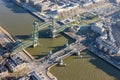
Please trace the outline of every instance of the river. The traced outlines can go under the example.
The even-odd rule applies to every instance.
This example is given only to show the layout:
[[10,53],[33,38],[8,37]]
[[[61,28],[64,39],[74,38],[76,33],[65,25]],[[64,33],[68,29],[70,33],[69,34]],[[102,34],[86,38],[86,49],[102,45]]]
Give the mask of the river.
[[[10,2],[9,3],[4,0],[0,0],[0,25],[4,27],[11,35],[21,39],[24,40],[28,39],[30,37],[28,37],[32,32],[32,24],[35,19],[35,18],[26,11]],[[58,37],[54,39],[49,38],[47,32],[49,30],[41,30],[39,36],[40,34],[39,43],[40,45],[38,47],[34,48],[27,48],[28,52],[30,52],[33,56],[38,57],[39,55],[39,57],[43,56],[49,52],[50,51],[54,49],[57,49],[57,47],[61,48],[67,41],[67,39],[61,35]]]
[[[116,69],[112,66],[94,55],[92,53],[86,52],[81,53],[90,57],[80,59],[82,58],[74,56],[68,58],[64,60],[67,65],[66,67],[60,67],[56,66],[51,69],[50,71],[60,80],[120,80],[119,73],[120,75],[120,71]],[[31,15],[21,8],[18,7],[10,2],[6,2],[5,0],[0,0],[0,25],[4,27],[11,35],[20,39],[25,40],[29,38],[27,37],[31,34],[32,30],[32,23],[35,18]],[[54,49],[55,50],[62,48],[63,45],[67,42],[67,38],[61,35],[56,38],[53,39],[49,38],[47,32],[49,30],[44,30],[40,31],[40,36],[39,41],[40,45],[35,48],[31,48],[31,47],[26,49],[27,51],[35,57],[38,58],[44,56],[50,51]]]

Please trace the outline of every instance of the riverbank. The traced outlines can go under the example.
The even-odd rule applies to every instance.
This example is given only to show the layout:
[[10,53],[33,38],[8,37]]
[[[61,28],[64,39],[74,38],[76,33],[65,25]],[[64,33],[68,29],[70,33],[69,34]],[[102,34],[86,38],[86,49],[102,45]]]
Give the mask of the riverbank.
[[[98,49],[95,47],[95,45],[90,45],[90,47],[87,49],[92,52],[94,54],[98,56],[99,57],[107,62],[112,65],[113,67],[117,68],[118,70],[120,70],[120,65],[118,61],[115,61],[115,59],[112,59],[112,56],[110,56],[102,52],[102,51],[98,51]],[[113,57],[114,57],[114,56]]]
[[48,21],[48,17],[45,16],[38,11],[33,8],[25,3],[18,3],[17,1],[13,0],[12,1],[12,2],[26,10],[37,18],[41,21],[43,22]]
[[[61,67],[59,67],[63,69],[61,70],[60,68],[60,72],[57,69],[53,71],[57,73],[55,75],[58,79],[63,80],[71,80],[69,79],[76,80],[101,80],[103,77],[103,80],[111,80],[118,79],[118,80],[120,79],[118,74],[120,74],[120,72],[114,68],[110,66],[112,65],[107,64],[102,60],[100,58],[100,61],[94,59],[95,57],[93,56],[92,60],[93,64],[92,65],[91,61],[86,62],[86,61],[79,59],[79,55],[76,60],[75,58],[77,57],[72,57],[65,59],[65,63],[67,63],[67,66],[65,68]],[[40,36],[40,38],[39,42],[41,43],[39,47],[32,49],[33,48],[26,49],[33,55],[40,56],[47,53],[53,49],[53,48],[60,47],[65,43],[66,43],[67,40],[61,36],[60,36],[55,39],[50,39],[45,37],[44,35],[45,31],[41,31],[40,34],[43,36]],[[21,34],[25,35],[26,31],[22,29],[27,29],[28,31],[27,33],[32,31],[28,29],[31,29],[30,25],[33,24],[32,23],[31,16],[28,16],[26,20],[25,18],[24,21],[21,17],[20,19],[21,16],[18,17],[16,16],[17,19],[16,20],[11,18],[9,18],[11,21],[12,22],[8,21],[8,23],[10,23],[10,25],[14,25],[15,27],[14,29],[13,26],[9,27],[6,27],[8,30],[9,31],[13,33],[14,34]],[[23,15],[27,16],[25,14],[21,13],[19,15],[23,14]],[[5,17],[5,16],[2,18],[0,19],[6,19]],[[96,68],[97,66],[98,71],[97,73]],[[57,74],[59,73],[60,74],[62,74],[62,76]],[[22,23],[26,22],[26,24],[22,24]],[[9,12],[7,13],[6,11],[7,14],[5,15],[8,16],[6,15],[10,13]],[[9,25],[9,24],[7,24],[7,19],[6,22],[7,25]],[[92,67],[90,66],[96,66],[94,67],[90,68]],[[68,70],[68,72],[66,72],[64,71]],[[67,76],[63,74],[67,73],[65,74],[67,74]],[[84,63],[85,63],[85,65],[81,64]],[[101,75],[101,74],[105,74],[106,75]],[[1,13],[3,10],[0,11],[0,12]],[[84,72],[84,74],[82,73],[80,72]],[[71,73],[69,73],[70,70]],[[14,14],[16,13],[11,13]],[[17,23],[12,23],[15,22]],[[21,23],[21,24],[17,24],[20,23]],[[13,31],[15,30],[16,32]],[[19,21],[18,19],[19,17]],[[29,25],[27,25],[28,23]],[[73,66],[74,64],[74,68]],[[84,62],[81,62],[82,61]],[[107,68],[109,69],[106,69]],[[81,70],[83,71],[80,71]],[[57,75],[59,75],[57,76],[56,75]]]
[[50,70],[51,73],[59,79],[57,80],[103,80],[101,79],[106,80],[117,80],[117,79],[119,80],[120,78],[119,74],[120,72],[119,70],[112,66],[108,63],[101,59],[95,55],[89,52],[89,51],[85,51],[80,54],[84,57],[82,58],[79,56],[73,56],[69,57],[63,61],[65,62],[63,63],[67,64],[66,67],[62,67],[56,66],[52,67]]

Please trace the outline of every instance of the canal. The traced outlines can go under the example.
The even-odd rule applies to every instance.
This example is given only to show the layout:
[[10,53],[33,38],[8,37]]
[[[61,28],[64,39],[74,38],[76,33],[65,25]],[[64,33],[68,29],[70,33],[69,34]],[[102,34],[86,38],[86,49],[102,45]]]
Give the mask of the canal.
[[[91,53],[87,51],[85,52],[83,52],[82,55],[88,56],[84,58],[82,58],[74,56],[68,58],[64,60],[67,65],[66,67],[61,67],[57,66],[53,67],[50,71],[60,80],[120,80],[120,75],[119,77],[120,72],[109,64],[97,57]],[[35,18],[28,13],[24,10],[23,9],[18,7],[10,2],[6,2],[5,0],[0,0],[0,25],[2,26],[13,36],[18,38],[24,40],[28,39],[30,34],[31,34],[32,30],[32,23]],[[61,35],[54,39],[49,38],[48,35],[48,30],[43,30],[41,31],[40,32],[40,36],[39,41],[40,45],[33,49],[34,48],[30,48],[32,47],[25,49],[36,58],[39,58],[47,54],[49,51],[53,50],[55,51],[62,48],[63,45],[67,42],[67,38]],[[71,43],[71,40],[70,41]]]

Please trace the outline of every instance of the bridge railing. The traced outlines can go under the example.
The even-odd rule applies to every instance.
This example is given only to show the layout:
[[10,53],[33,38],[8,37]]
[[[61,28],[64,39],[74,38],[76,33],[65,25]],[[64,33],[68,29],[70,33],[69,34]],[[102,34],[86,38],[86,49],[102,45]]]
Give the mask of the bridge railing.
[[26,41],[21,43],[17,45],[11,49],[11,52],[14,52],[12,53],[17,52],[23,50],[23,49],[28,47],[32,45],[33,45],[33,41],[29,40],[30,41]]

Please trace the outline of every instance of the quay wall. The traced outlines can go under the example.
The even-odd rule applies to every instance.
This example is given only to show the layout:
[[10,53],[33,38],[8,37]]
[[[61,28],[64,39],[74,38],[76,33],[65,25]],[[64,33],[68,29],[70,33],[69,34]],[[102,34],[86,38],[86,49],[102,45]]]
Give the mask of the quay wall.
[[48,21],[47,17],[42,15],[39,11],[38,11],[25,3],[19,3],[13,0],[12,1],[12,2],[24,9],[37,18],[41,21],[43,22]]
[[120,70],[120,66],[116,64],[118,63],[115,63],[114,60],[113,62],[109,56],[106,56],[100,53],[101,54],[96,53],[92,48],[87,48],[88,50],[97,56],[110,64],[114,67],[118,69],[119,70]]
[[4,32],[2,33],[5,33],[8,38],[13,42],[16,42],[7,31],[0,26],[0,30]]

